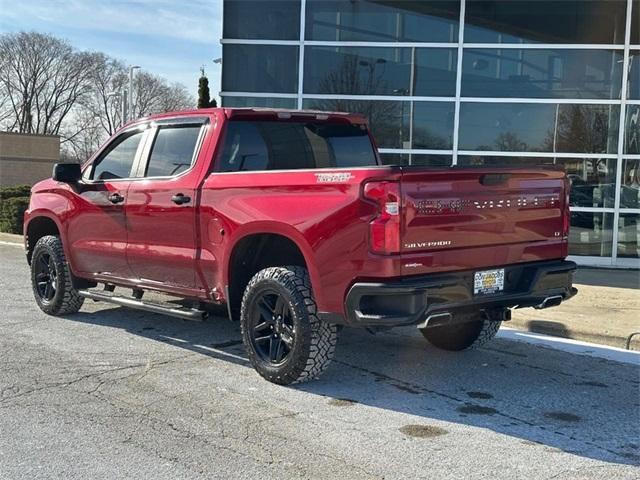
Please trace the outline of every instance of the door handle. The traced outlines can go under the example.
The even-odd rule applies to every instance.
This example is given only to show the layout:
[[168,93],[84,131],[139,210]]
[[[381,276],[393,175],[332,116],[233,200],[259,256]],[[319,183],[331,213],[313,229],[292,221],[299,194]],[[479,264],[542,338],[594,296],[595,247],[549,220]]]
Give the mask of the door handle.
[[171,197],[172,202],[173,202],[179,205],[185,204],[190,202],[191,198],[181,193],[179,193]]
[[117,192],[113,193],[114,194],[109,195],[108,199],[111,203],[116,204],[123,202],[126,199]]

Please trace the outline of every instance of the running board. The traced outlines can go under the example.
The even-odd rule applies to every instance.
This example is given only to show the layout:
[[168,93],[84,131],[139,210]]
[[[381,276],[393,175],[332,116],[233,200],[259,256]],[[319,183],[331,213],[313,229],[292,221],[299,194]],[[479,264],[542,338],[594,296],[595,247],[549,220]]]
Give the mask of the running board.
[[182,308],[150,302],[144,301],[134,298],[115,295],[104,292],[84,290],[80,290],[79,293],[80,296],[98,301],[102,301],[149,312],[154,313],[167,315],[187,320],[200,321],[207,317],[207,312],[202,310]]

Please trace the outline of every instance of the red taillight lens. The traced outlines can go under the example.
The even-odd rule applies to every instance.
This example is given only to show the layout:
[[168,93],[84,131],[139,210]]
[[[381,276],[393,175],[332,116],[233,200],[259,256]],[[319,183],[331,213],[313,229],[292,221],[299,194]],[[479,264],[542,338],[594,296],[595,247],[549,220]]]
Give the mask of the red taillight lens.
[[398,182],[384,181],[379,182],[369,182],[364,185],[364,197],[369,200],[374,201],[378,206],[378,214],[370,223],[369,231],[370,241],[370,248],[372,252],[382,254],[390,254],[400,252],[400,234],[401,208],[400,187]]

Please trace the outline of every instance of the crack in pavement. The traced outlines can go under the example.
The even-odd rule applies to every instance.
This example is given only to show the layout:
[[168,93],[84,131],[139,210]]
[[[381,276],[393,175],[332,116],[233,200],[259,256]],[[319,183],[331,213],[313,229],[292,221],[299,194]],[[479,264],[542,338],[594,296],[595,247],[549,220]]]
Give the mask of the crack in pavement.
[[[104,370],[98,372],[88,373],[68,381],[46,384],[41,387],[20,391],[14,395],[5,397],[0,394],[0,404],[5,404],[10,401],[47,390],[52,390],[60,388],[67,388],[88,379],[96,378],[116,372],[145,367],[150,370],[156,367],[161,366],[178,361],[182,359],[197,355],[197,354],[190,353],[182,356],[174,357],[170,359],[154,363],[150,367],[148,361],[144,363],[138,363],[121,366]],[[103,381],[99,381],[97,386],[94,390],[98,390],[100,386],[111,381],[120,381],[136,374],[134,374],[114,379],[108,379]],[[17,388],[14,384],[12,387]]]

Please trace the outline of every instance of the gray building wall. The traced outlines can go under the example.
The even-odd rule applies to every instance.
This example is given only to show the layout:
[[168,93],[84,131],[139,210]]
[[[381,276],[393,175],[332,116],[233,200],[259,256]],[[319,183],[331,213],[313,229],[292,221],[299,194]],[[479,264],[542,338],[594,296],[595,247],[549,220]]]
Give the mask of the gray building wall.
[[6,187],[25,184],[32,185],[41,180],[50,177],[52,173],[53,165],[60,160],[60,136],[25,134],[6,132],[0,132],[0,187]]

